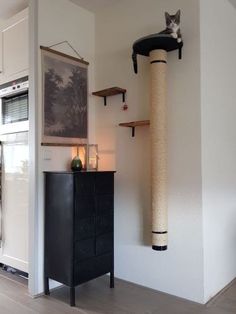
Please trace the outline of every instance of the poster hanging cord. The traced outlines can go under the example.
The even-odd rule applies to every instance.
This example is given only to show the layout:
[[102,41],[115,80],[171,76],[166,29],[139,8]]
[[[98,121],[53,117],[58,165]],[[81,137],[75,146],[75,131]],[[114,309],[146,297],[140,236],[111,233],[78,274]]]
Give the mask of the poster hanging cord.
[[65,40],[65,41],[60,42],[52,45],[47,47],[50,48],[66,43],[71,49],[72,49],[81,60],[84,60],[83,56],[82,58],[81,56],[78,52],[69,42]]

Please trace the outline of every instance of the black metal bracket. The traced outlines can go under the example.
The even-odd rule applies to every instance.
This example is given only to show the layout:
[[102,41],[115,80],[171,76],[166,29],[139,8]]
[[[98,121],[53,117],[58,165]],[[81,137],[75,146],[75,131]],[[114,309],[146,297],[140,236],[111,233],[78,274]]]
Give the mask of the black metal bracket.
[[135,127],[132,127],[132,137],[135,137]]
[[104,96],[104,106],[108,105],[107,104],[106,96]]
[[[107,96],[102,97],[104,98],[104,106],[108,105],[107,104]],[[122,93],[122,102],[125,103],[125,93]]]
[[183,59],[182,58],[182,47],[179,47],[179,60]]
[[122,100],[124,104],[125,102],[125,93],[122,93]]
[[132,133],[132,137],[135,137],[135,127],[134,126],[130,126]]
[[135,74],[137,74],[138,70],[137,59],[137,54],[134,52],[133,51],[132,58],[133,62],[133,66]]

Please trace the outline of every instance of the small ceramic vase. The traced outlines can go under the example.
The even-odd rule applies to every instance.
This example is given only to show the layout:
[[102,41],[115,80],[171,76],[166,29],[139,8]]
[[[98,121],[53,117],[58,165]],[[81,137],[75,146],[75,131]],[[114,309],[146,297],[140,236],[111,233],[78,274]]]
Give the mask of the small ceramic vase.
[[83,166],[82,167],[82,162],[79,157],[80,156],[75,156],[72,161],[71,164],[71,170],[74,171],[81,171]]

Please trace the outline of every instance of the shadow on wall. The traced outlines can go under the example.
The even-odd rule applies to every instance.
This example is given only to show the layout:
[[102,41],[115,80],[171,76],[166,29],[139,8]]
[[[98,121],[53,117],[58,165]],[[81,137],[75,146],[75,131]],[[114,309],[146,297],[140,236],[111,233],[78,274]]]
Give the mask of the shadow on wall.
[[[117,128],[116,139],[116,168],[117,172],[115,176],[116,180],[115,189],[115,214],[117,218],[116,224],[120,226],[124,223],[128,224],[132,224],[132,228],[126,229],[126,243],[135,242],[134,245],[151,246],[151,195],[150,172],[150,147],[149,130],[148,126],[143,128],[136,128],[135,137],[131,137],[130,131],[122,128]],[[121,238],[125,238],[124,233]]]

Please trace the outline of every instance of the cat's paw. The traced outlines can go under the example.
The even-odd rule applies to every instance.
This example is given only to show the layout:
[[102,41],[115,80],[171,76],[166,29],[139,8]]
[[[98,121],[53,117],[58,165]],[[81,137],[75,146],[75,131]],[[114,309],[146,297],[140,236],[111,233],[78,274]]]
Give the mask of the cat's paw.
[[177,39],[178,36],[177,33],[172,33],[171,36],[176,39]]
[[182,41],[181,37],[180,39],[179,37],[177,40],[178,43],[181,43]]

